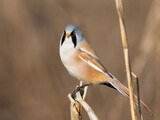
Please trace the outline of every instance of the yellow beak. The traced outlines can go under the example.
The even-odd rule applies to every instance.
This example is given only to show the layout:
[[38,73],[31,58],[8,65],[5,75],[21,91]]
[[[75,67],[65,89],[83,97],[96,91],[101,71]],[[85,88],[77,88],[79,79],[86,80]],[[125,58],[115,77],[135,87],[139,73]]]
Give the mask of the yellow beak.
[[66,36],[67,38],[71,36],[70,35],[69,33],[66,33]]

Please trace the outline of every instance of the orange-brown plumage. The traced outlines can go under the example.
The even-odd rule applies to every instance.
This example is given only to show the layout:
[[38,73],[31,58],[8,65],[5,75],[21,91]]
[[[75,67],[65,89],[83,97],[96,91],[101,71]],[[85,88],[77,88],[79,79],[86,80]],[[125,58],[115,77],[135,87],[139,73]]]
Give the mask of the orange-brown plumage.
[[81,80],[87,83],[92,84],[100,84],[98,83],[103,82],[107,80],[108,78],[109,80],[109,76],[106,75],[101,72],[100,72],[88,64],[83,61],[82,61],[81,57],[86,60],[90,61],[91,62],[98,67],[104,72],[105,72],[105,69],[97,59],[95,59],[92,57],[81,51],[81,49],[83,49],[92,54],[95,55],[94,51],[91,49],[87,41],[83,41],[80,45],[79,48],[74,55],[74,58],[78,65],[79,63],[81,67],[82,68],[78,68],[80,69],[79,74],[80,74],[79,76]]

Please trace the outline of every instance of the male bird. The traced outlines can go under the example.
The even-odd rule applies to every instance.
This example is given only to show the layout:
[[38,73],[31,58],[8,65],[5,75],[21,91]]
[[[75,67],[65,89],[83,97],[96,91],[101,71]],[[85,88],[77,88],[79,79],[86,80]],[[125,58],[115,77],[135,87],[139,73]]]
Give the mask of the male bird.
[[[70,25],[67,25],[61,37],[60,44],[60,57],[62,62],[70,74],[70,75],[83,82],[85,85],[81,87],[84,87],[88,85],[106,85],[110,87],[115,89],[125,96],[129,96],[129,93],[128,88],[126,88],[122,83],[121,85],[120,81],[115,78],[112,74],[108,72],[100,60],[96,55],[91,47],[82,34],[80,30],[77,25],[72,24],[68,24]],[[151,112],[151,111],[141,100],[141,103],[147,110]],[[136,101],[137,101],[137,97],[135,96]]]

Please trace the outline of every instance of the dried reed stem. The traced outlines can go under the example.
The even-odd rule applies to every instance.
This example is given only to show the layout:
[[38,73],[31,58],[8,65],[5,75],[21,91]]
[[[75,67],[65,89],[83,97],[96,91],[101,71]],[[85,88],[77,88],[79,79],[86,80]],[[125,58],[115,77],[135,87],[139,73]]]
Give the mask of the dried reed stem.
[[119,18],[120,28],[122,40],[123,49],[124,53],[125,63],[127,75],[127,78],[129,90],[130,101],[130,105],[132,120],[137,120],[136,108],[135,105],[134,100],[133,87],[131,73],[131,69],[129,57],[128,45],[127,41],[127,37],[125,25],[123,14],[123,12],[122,1],[120,0],[115,0],[116,4],[116,6]]
[[77,105],[80,103],[74,101],[69,93],[68,97],[70,101],[70,110],[71,120],[81,120],[82,118],[79,110],[80,106],[81,105]]
[[79,109],[76,109],[80,107],[76,105],[78,104],[77,103],[81,106],[82,104],[82,106],[86,111],[90,119],[91,120],[98,120],[98,119],[91,107],[88,105],[86,101],[84,101],[84,100],[80,94],[80,92],[77,92],[76,95],[75,101],[76,100],[75,102],[71,96],[71,94],[68,95],[68,97],[71,102],[71,108],[70,106],[71,110],[71,120],[81,120],[82,118],[83,117],[79,115]]
[[132,72],[131,71],[132,76],[136,79],[137,93],[138,102],[138,106],[140,118],[140,120],[143,120],[143,118],[141,110],[140,96],[139,84],[139,80],[137,76]]
[[[79,94],[79,92],[76,94],[76,100],[77,99],[79,99],[76,101],[75,102],[72,98],[71,96],[70,98],[70,93],[68,96],[70,100],[71,104],[70,103],[70,108],[71,120],[82,120],[82,104],[78,101],[79,100],[80,100],[83,101],[81,100],[82,98],[84,102],[85,96],[86,98],[87,90],[88,86],[87,85],[84,89],[84,93],[82,97],[81,95],[79,96],[78,97],[77,94],[80,95]],[[82,86],[83,83],[81,81],[79,86]],[[76,89],[78,87],[77,85]]]

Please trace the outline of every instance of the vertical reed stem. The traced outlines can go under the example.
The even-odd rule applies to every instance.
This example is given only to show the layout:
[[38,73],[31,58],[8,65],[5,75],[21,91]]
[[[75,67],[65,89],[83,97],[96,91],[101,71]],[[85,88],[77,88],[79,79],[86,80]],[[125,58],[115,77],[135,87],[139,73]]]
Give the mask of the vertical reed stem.
[[137,120],[136,108],[135,105],[134,100],[133,87],[131,73],[131,69],[129,55],[128,47],[127,36],[125,25],[123,14],[123,12],[122,1],[120,0],[115,0],[116,4],[116,6],[119,18],[120,27],[122,42],[123,47],[124,55],[126,70],[128,85],[129,89],[130,101],[130,105],[132,120]]

